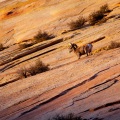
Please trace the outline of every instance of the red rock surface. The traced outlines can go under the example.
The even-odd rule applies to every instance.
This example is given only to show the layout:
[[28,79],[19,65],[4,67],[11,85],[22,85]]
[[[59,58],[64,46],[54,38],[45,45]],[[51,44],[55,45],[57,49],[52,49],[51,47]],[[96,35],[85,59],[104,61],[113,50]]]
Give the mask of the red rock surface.
[[[0,120],[46,120],[53,117],[57,114],[64,115],[71,113],[89,119],[99,118],[103,118],[103,120],[120,120],[120,52],[120,48],[108,50],[101,49],[108,46],[111,41],[115,41],[120,42],[119,34],[120,32],[120,20],[119,16],[120,12],[119,0],[110,0],[112,1],[105,0],[104,2],[99,0],[98,1],[92,0],[88,2],[88,0],[83,1],[75,0],[75,3],[71,0],[62,1],[56,0],[44,1],[40,2],[35,0],[31,0],[22,4],[18,4],[17,10],[22,13],[12,15],[7,17],[3,16],[0,20],[1,29],[0,36],[2,43],[6,43],[3,45],[10,47],[0,52]],[[67,22],[76,18],[80,12],[86,16],[99,7],[106,3],[114,10],[107,15],[108,19],[105,23],[98,25],[85,27],[81,29],[74,31],[70,31],[66,33],[62,34],[61,33],[68,29]],[[39,27],[57,35],[54,39],[36,44],[30,47],[21,50],[19,44],[14,43],[22,41],[32,38],[38,30]],[[34,64],[36,59],[40,58],[45,64],[49,64],[50,70],[27,78],[20,78],[18,73],[18,69],[24,66],[28,67],[32,64]],[[90,56],[83,55],[78,61],[74,53],[69,53],[68,48],[68,42],[75,42],[80,46],[89,42],[93,42],[93,54]],[[0,9],[5,11],[0,14],[3,15],[7,12],[6,11],[14,7],[11,5],[16,5],[16,0],[11,0],[0,3]],[[14,34],[13,38],[9,37]],[[16,30],[14,33],[12,29]],[[44,20],[42,23],[39,21]],[[49,11],[52,14],[48,14]],[[8,42],[4,41],[8,40]],[[10,46],[12,44],[15,45]]]

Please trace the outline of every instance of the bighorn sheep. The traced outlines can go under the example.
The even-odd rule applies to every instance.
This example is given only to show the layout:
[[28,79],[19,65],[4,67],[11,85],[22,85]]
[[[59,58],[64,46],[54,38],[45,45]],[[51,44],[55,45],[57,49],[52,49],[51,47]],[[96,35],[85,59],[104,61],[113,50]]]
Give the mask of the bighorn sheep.
[[87,54],[87,56],[91,54],[93,45],[90,43],[87,44],[81,47],[79,47],[74,43],[69,43],[69,52],[75,51],[74,52],[77,56],[79,60],[81,56],[82,55]]

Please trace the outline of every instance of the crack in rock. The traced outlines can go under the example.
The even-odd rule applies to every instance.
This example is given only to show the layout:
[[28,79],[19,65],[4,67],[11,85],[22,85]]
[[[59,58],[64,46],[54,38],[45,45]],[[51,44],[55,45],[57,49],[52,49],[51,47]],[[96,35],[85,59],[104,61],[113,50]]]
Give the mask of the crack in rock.
[[[18,61],[15,63],[16,62],[10,63],[2,68],[0,70],[1,73],[5,71],[18,65],[21,63],[26,62],[24,61],[30,60],[37,57],[52,51],[57,50],[55,49],[51,49],[51,50],[44,52],[32,57],[21,61]],[[6,60],[5,62],[7,62]]]
[[119,81],[116,79],[114,80],[107,80],[107,81],[103,83],[93,87],[89,89],[83,93],[77,98],[74,99],[74,103],[76,101],[82,100],[89,97],[90,96],[97,93],[107,89],[113,85],[117,82]]
[[[120,104],[120,100],[117,101],[111,102],[110,102],[100,106],[92,109],[94,111],[95,111],[108,107],[115,105],[116,105]],[[79,113],[82,113],[87,112],[91,110],[89,109],[87,110],[86,110],[82,112]],[[112,109],[108,112],[111,112],[118,109],[118,108],[114,109]]]
[[116,107],[118,108],[112,108],[107,112],[112,112],[120,109],[120,107]]
[[13,83],[19,80],[19,76],[18,78],[16,78],[10,81],[0,84],[0,87],[3,87],[11,83]]
[[68,90],[63,91],[55,96],[47,100],[42,103],[41,103],[26,111],[20,114],[22,115],[18,116],[20,117],[33,111],[44,105],[49,103],[59,98],[60,97],[61,97],[66,94],[70,91],[73,90],[73,89],[78,87],[84,84],[85,84],[90,81],[97,77],[99,73],[100,74],[102,72],[103,72],[109,69],[111,67],[104,69],[98,72],[92,76],[88,79],[87,79],[80,83],[74,86],[67,89]]
[[120,76],[120,75],[117,76],[111,79],[109,79],[103,83],[102,83],[90,88],[86,91],[82,93],[77,97],[73,98],[73,100],[70,105],[67,106],[63,109],[65,109],[74,105],[75,103],[76,102],[87,98],[97,93],[105,90],[109,88],[118,82],[118,80],[116,78]]

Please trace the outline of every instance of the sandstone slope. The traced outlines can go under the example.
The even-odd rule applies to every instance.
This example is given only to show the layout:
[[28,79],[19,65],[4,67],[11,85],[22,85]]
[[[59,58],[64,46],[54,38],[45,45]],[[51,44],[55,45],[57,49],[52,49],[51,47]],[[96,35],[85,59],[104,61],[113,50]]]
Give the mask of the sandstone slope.
[[[12,119],[21,120],[46,120],[53,117],[57,114],[64,115],[71,113],[82,117],[88,119],[101,118],[105,120],[120,120],[120,52],[120,48],[108,50],[104,50],[100,48],[106,47],[113,41],[120,42],[120,5],[119,0],[103,1],[89,0],[75,0],[75,3],[71,0],[43,0],[42,2],[35,0],[23,1],[11,0],[9,1],[5,1],[0,3],[1,16],[0,21],[0,40],[7,48],[0,52],[0,120],[14,120]],[[96,10],[105,3],[107,3],[112,11],[107,16],[108,20],[100,25],[90,26],[89,25],[78,30],[70,31],[68,25],[69,21],[74,20],[80,15],[88,16],[92,11]],[[27,78],[21,78],[17,70],[24,66],[28,67],[36,61],[39,57],[45,64],[49,64],[50,70]],[[68,48],[68,42],[74,42],[80,46],[93,41],[93,55],[89,56],[84,55],[78,60],[74,53],[69,53]],[[24,41],[24,43],[29,42],[33,39],[34,36],[40,29],[56,35],[56,37],[50,40],[38,43],[32,46],[22,49],[21,49],[19,44]]]

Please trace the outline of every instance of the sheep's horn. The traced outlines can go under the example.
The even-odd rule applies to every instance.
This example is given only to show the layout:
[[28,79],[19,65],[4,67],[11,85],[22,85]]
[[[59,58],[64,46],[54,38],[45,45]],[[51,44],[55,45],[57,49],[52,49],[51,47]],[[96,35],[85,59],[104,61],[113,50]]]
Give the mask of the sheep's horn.
[[69,46],[72,46],[72,43],[69,43]]

